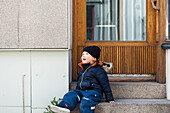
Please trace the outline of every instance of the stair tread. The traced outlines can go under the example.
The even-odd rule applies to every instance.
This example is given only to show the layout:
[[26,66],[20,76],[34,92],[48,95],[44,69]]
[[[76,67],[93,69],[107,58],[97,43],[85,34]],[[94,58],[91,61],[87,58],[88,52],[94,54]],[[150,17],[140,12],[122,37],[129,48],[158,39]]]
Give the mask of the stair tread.
[[[164,84],[162,84],[154,82],[110,82],[110,86],[112,91],[112,93],[115,99],[128,99],[126,98],[133,99],[165,99],[166,97],[166,85]],[[77,82],[72,82],[71,85],[71,89],[75,89],[76,87]]]
[[[153,82],[110,82],[108,83],[115,84],[159,84],[161,83]],[[74,82],[70,82],[73,83],[78,83],[76,81],[72,81]]]
[[123,85],[164,85],[166,84],[162,84],[155,82],[109,82],[110,84]]
[[[170,100],[164,99],[115,99],[115,103],[113,104],[169,104],[170,106]],[[98,104],[109,104],[111,103],[105,102],[101,102]]]
[[[100,102],[96,105],[96,109],[95,112],[98,113],[169,113],[170,109],[170,100],[162,99],[115,99],[115,103],[104,102]],[[76,107],[76,109],[70,113],[76,113],[80,112],[79,105],[81,104],[78,104]]]

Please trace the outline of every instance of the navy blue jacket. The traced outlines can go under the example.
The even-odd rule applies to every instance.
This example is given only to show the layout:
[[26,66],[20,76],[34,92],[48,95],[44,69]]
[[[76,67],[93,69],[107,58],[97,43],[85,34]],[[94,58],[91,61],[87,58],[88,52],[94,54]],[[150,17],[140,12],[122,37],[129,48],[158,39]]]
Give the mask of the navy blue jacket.
[[102,94],[104,93],[102,92],[104,92],[106,99],[106,101],[113,101],[114,99],[112,95],[112,94],[109,83],[107,75],[105,71],[102,67],[103,63],[98,61],[92,64],[93,65],[87,64],[79,63],[79,73],[77,85],[76,89],[81,90],[95,90]]

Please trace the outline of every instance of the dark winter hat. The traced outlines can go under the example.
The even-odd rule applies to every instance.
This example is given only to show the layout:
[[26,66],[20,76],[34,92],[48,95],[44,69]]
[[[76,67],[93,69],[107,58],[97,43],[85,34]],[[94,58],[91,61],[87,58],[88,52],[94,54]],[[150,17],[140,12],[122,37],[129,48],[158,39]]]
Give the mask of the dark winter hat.
[[84,48],[83,51],[83,52],[86,51],[87,52],[92,56],[97,59],[100,57],[100,48],[97,46],[88,46]]

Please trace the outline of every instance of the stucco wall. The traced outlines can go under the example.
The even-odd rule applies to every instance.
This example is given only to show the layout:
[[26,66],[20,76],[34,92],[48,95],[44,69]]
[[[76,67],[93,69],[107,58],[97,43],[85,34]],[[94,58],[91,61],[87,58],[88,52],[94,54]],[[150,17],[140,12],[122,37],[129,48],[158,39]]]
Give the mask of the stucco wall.
[[3,0],[5,1],[0,1],[0,48],[68,48],[69,44],[68,43],[70,39],[68,33],[70,33],[69,25],[68,20],[70,13],[71,12],[68,4],[70,4],[70,0]]
[[15,0],[10,1],[12,0],[7,0],[3,1],[0,1],[0,48],[17,48],[18,46],[18,3],[17,1],[19,0],[13,1]]

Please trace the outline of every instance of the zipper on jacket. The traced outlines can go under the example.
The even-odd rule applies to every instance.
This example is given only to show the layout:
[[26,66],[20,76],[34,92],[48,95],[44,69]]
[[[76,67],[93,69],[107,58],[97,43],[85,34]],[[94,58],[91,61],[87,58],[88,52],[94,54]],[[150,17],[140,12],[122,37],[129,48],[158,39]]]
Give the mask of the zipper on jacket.
[[82,75],[81,81],[80,84],[80,88],[82,89],[81,85],[83,81],[85,72],[93,66],[91,66],[87,68]]

